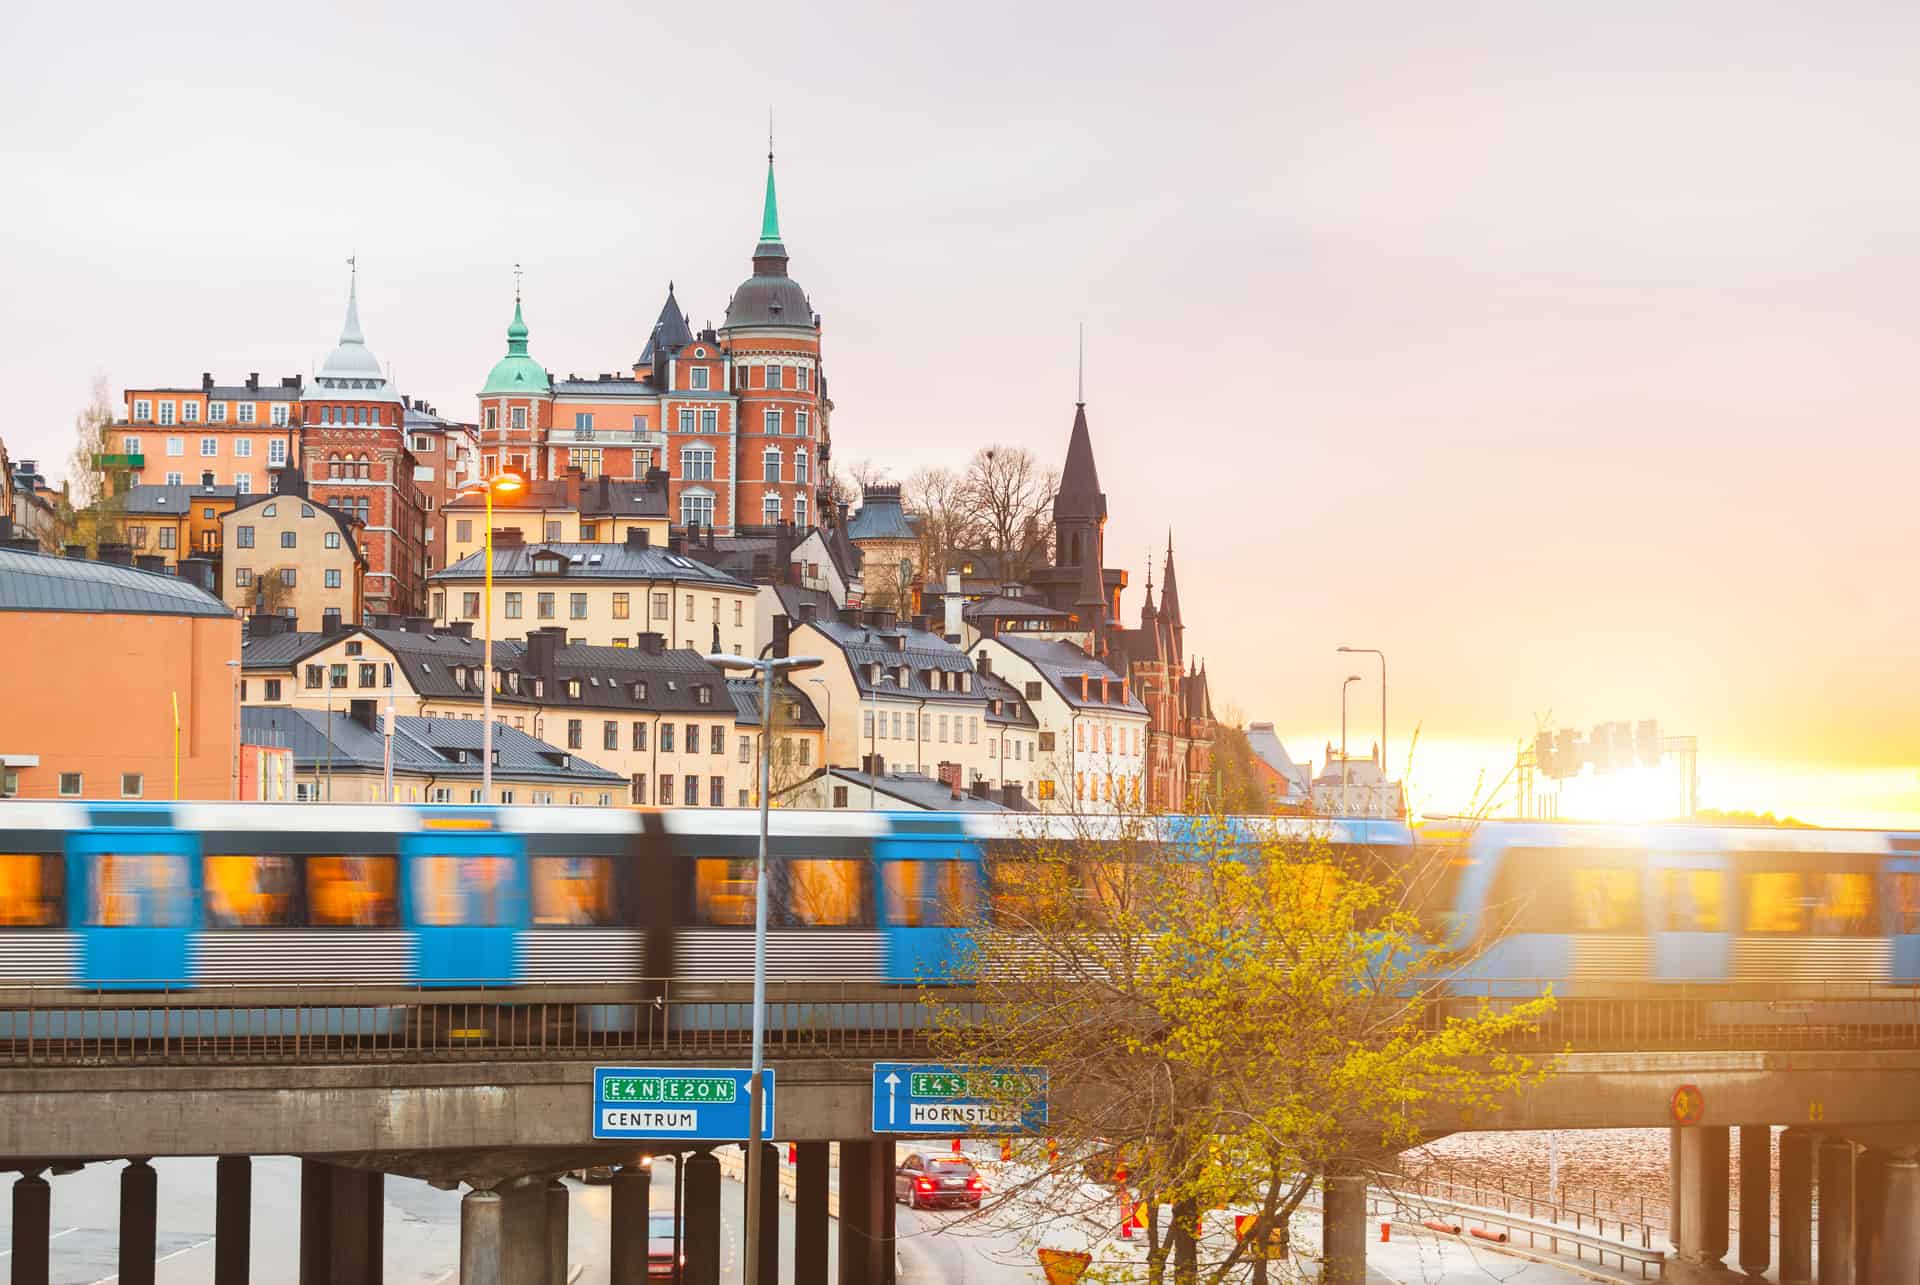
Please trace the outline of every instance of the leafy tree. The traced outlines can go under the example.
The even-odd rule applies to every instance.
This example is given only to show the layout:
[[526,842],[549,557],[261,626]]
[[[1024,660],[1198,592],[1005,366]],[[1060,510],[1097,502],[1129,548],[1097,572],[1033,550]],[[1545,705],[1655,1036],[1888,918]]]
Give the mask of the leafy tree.
[[1202,784],[1203,797],[1208,804],[1226,815],[1258,815],[1272,812],[1271,801],[1256,764],[1256,757],[1243,727],[1227,722],[1217,723],[1212,750],[1212,772],[1210,780]]
[[[1441,1115],[1485,1115],[1545,1072],[1502,1046],[1535,1028],[1552,1007],[1551,997],[1499,1011],[1444,997],[1449,963],[1426,947],[1430,928],[1412,890],[1421,880],[1370,852],[1336,846],[1301,824],[1200,818],[1126,819],[1071,843],[1035,835],[996,856],[989,892],[994,916],[971,931],[960,991],[926,987],[939,1057],[951,1065],[1049,1068],[1051,1138],[1022,1138],[986,1209],[998,1226],[1011,1221],[1037,1241],[1065,1223],[1098,1226],[1092,1280],[1193,1284],[1266,1280],[1289,1267],[1291,1220],[1328,1175],[1358,1175],[1386,1185],[1395,1154],[1420,1142]],[[1147,1209],[1145,1263],[1117,1250],[1122,1191]],[[1199,1215],[1226,1205],[1255,1217],[1250,1236],[1194,1235]],[[1018,1085],[975,1085],[1010,1110],[1023,1098]]]

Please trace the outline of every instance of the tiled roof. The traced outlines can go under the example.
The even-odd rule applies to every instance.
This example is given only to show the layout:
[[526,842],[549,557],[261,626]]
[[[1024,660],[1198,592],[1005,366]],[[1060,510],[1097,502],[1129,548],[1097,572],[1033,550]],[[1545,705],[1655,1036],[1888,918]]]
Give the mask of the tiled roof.
[[[976,674],[975,692],[990,701],[986,718],[989,723],[1031,729],[1038,728],[1038,721],[1020,692],[996,674]],[[994,699],[1000,701],[1000,712],[994,712],[991,703]]]
[[980,812],[1003,813],[1013,810],[997,800],[978,798],[966,790],[956,791],[942,781],[913,773],[884,773],[877,777],[851,769],[827,768],[810,780],[822,774],[857,791],[874,788],[883,803],[890,800],[923,810],[947,812]]
[[[744,726],[760,726],[760,684],[757,678],[727,678],[727,689],[735,707],[737,723]],[[824,730],[825,723],[808,697],[793,683],[783,681],[776,687],[775,699],[799,704],[799,714],[789,722],[788,726]]]
[[[534,577],[534,558],[549,551],[567,559],[567,569],[553,579],[680,580],[744,589],[752,587],[707,564],[654,546],[635,548],[613,543],[545,543],[493,548],[495,580]],[[431,577],[434,582],[481,580],[484,575],[483,552],[475,552]]]
[[1078,675],[1124,685],[1120,674],[1072,643],[1017,635],[999,635],[993,640],[1031,664],[1054,689],[1074,708],[1102,710],[1123,709],[1142,714],[1147,713],[1144,705],[1129,688],[1124,702],[1112,702],[1080,697],[1069,679]]
[[232,617],[236,613],[224,603],[188,581],[171,575],[112,564],[64,558],[0,547],[0,611],[96,612],[101,613],[217,617]]
[[[292,750],[297,770],[310,770],[330,759],[337,771],[384,771],[384,730],[370,730],[341,710],[333,711],[330,727],[327,710],[249,706],[242,710],[243,736],[248,743],[277,744]],[[481,778],[480,749],[484,726],[480,721],[401,715],[394,720],[393,757],[395,772],[427,772],[438,778]],[[625,778],[570,752],[556,748],[496,720],[494,726],[495,774],[520,779],[550,779],[557,783],[608,785],[622,783]],[[376,718],[376,728],[384,729],[384,720]]]
[[[660,397],[663,390],[650,382],[630,377],[594,378],[569,377],[552,381],[555,395],[575,394],[583,396],[628,398],[638,400],[652,400]],[[707,390],[713,395],[728,399],[731,395],[716,390]]]
[[996,595],[980,601],[967,604],[962,611],[963,617],[973,619],[1000,618],[1051,618],[1066,619],[1069,614],[1053,608],[1038,599],[1012,598]]
[[197,500],[234,499],[237,493],[234,486],[138,485],[128,488],[124,496],[124,512],[131,515],[175,515],[189,512],[192,503]]
[[881,682],[879,691],[922,697],[930,700],[978,702],[981,698],[978,692],[936,690],[927,682],[927,671],[971,674],[974,670],[966,654],[934,633],[902,625],[886,631],[846,624],[836,619],[815,619],[812,627],[842,650],[846,656],[856,682],[863,695],[872,691],[867,666],[877,663],[888,673],[904,665],[910,669],[910,681],[904,689],[895,681]]
[[862,507],[849,519],[847,526],[849,538],[854,541],[877,539],[913,540],[918,538],[915,528],[903,508],[897,488],[890,487],[869,492],[863,499]]

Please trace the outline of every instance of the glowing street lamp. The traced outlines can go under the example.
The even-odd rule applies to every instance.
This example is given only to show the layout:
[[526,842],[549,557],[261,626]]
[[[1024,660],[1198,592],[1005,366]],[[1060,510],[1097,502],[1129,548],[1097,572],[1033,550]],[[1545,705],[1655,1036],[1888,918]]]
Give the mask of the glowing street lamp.
[[483,784],[481,800],[489,805],[493,802],[492,780],[493,694],[491,594],[493,579],[493,502],[496,495],[505,498],[519,494],[526,486],[525,480],[512,472],[503,472],[485,481],[469,486],[456,493],[456,499],[478,493],[485,497],[483,624],[484,641],[483,728],[481,751]]
[[1348,792],[1350,768],[1347,738],[1347,695],[1351,684],[1363,680],[1357,675],[1350,675],[1344,680],[1342,690],[1342,714],[1341,718],[1342,732],[1341,748],[1342,762],[1342,784],[1341,807],[1343,816],[1350,811]]

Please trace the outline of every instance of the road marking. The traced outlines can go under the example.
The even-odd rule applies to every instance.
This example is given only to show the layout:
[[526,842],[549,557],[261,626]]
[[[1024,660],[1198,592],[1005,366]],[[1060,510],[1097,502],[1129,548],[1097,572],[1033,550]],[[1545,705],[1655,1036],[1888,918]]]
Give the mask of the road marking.
[[[80,1230],[80,1226],[76,1225],[51,1233],[48,1238],[50,1241]],[[14,1250],[10,1249],[0,1250],[0,1258],[9,1257]]]
[[[214,1237],[210,1236],[193,1244],[154,1259],[156,1266],[160,1264],[200,1249],[214,1242]],[[102,1278],[93,1285],[106,1285],[120,1279],[119,1273]]]

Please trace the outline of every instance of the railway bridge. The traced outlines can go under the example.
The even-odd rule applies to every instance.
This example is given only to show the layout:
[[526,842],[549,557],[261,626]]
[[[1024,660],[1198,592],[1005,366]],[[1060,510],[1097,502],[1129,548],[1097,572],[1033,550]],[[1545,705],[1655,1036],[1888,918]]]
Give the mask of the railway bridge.
[[[217,1155],[216,1282],[248,1281],[249,1157],[276,1153],[302,1157],[302,1280],[379,1281],[381,1181],[390,1172],[469,1189],[463,1199],[461,1280],[476,1285],[549,1281],[552,1243],[565,1247],[565,1202],[548,1200],[552,1176],[592,1164],[634,1165],[642,1149],[683,1156],[687,1281],[706,1285],[718,1270],[719,1166],[708,1138],[648,1145],[594,1140],[595,1067],[670,1064],[696,1069],[747,1065],[747,1005],[713,997],[633,999],[634,988],[583,986],[527,998],[503,993],[422,992],[400,1000],[320,987],[262,1008],[255,994],[214,990],[139,996],[62,991],[5,997],[0,1014],[0,1168],[14,1170],[13,1280],[45,1280],[51,1169],[122,1157],[121,1280],[151,1281],[156,1183],[151,1157]],[[1533,1050],[1557,1061],[1556,1073],[1489,1116],[1436,1119],[1434,1131],[1664,1127],[1673,1130],[1671,1277],[1712,1278],[1731,1254],[1746,1273],[1767,1271],[1774,1250],[1767,1219],[1747,1219],[1738,1246],[1728,1244],[1731,1133],[1740,1131],[1740,1208],[1771,1207],[1771,1126],[1786,1125],[1779,1168],[1779,1280],[1831,1284],[1920,1280],[1920,1005],[1907,993],[1812,988],[1755,1012],[1730,1010],[1723,990],[1568,1000]],[[829,1142],[840,1143],[838,1254],[840,1285],[892,1281],[893,1142],[872,1134],[872,1063],[926,1058],[924,1019],[916,1000],[810,984],[805,991],[773,991],[768,1058],[777,1075],[777,1136],[798,1146],[797,1230],[789,1263],[767,1251],[767,1280],[827,1280]],[[1365,1178],[1330,1178],[1325,1203],[1328,1274],[1351,1273],[1365,1260]],[[614,1281],[645,1280],[648,1180],[636,1167],[614,1177]]]

